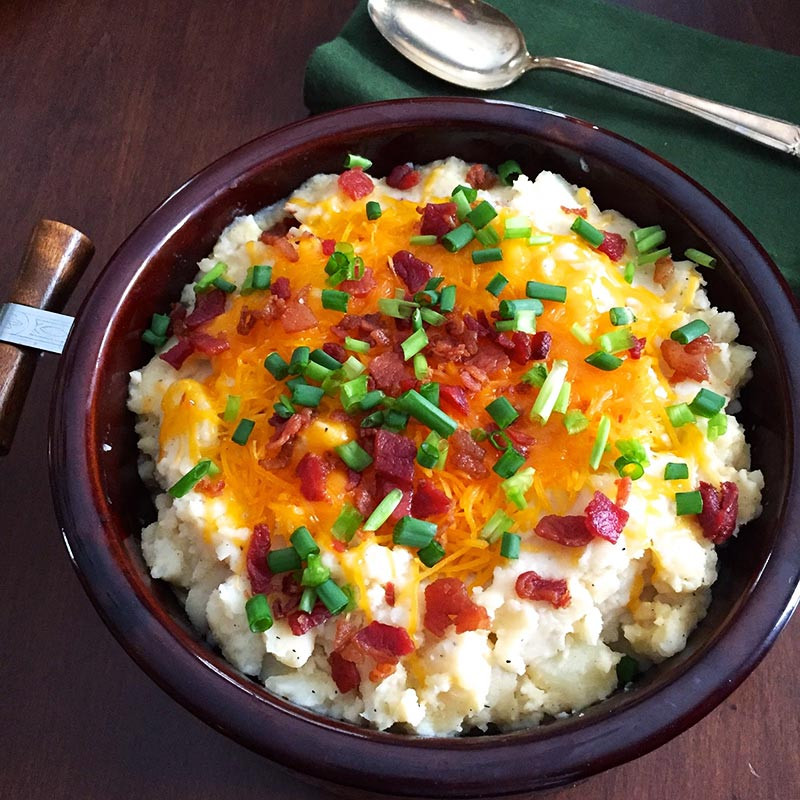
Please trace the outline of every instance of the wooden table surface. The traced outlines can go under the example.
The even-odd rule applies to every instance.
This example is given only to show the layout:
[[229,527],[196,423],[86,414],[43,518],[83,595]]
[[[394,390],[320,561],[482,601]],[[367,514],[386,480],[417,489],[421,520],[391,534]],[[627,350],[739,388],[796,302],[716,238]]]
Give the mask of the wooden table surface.
[[[98,252],[69,309],[74,311],[102,265],[140,219],[191,174],[225,152],[266,131],[307,115],[302,100],[302,71],[312,47],[336,35],[356,0],[242,0],[222,4],[208,0],[142,0],[132,3],[79,0],[8,0],[0,5],[0,229],[0,298],[4,298],[33,223],[42,216],[63,219],[90,234]],[[323,798],[327,796],[210,729],[161,692],[132,662],[102,625],[72,571],[54,516],[47,480],[46,433],[56,356],[44,356],[35,379],[14,449],[0,464],[0,694],[0,799],[5,800],[142,800],[150,798]],[[800,799],[800,677],[800,619],[793,620],[761,666],[730,698],[698,725],[648,756],[550,796],[559,800],[621,798],[731,800]],[[800,8],[795,0],[627,0],[626,4],[726,36],[800,54]]]

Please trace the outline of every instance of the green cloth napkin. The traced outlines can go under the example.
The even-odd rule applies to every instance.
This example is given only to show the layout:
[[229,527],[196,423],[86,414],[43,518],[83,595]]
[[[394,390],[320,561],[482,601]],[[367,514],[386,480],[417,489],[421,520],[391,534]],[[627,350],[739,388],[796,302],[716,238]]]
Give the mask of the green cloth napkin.
[[[800,122],[800,58],[718,37],[598,0],[493,0],[493,4],[523,28],[530,51],[540,55],[557,55],[600,65],[663,85],[794,122]],[[670,160],[717,196],[755,234],[784,273],[796,293],[800,290],[800,159],[777,152],[680,111],[574,76],[545,70],[528,73],[514,84],[485,96],[534,105],[576,116],[623,135]],[[305,102],[313,113],[349,105],[392,98],[434,95],[476,95],[429,75],[398,54],[375,29],[362,2],[337,38],[319,47],[311,56],[305,78]]]

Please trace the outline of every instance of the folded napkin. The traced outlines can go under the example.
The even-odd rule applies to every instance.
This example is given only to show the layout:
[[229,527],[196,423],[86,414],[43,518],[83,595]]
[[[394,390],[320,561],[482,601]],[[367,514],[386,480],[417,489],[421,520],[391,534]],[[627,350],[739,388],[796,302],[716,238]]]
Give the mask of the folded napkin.
[[[718,37],[597,0],[495,0],[491,3],[517,22],[524,31],[530,50],[539,55],[555,55],[589,62],[663,85],[800,124],[800,58]],[[534,105],[579,117],[628,137],[671,161],[716,195],[757,236],[794,288],[800,294],[800,238],[796,229],[800,216],[800,159],[782,154],[680,111],[576,76],[545,70],[530,72],[511,86],[484,96]],[[337,38],[319,47],[311,56],[305,78],[305,101],[312,113],[369,101],[413,96],[478,94],[434,78],[398,54],[375,29],[362,2]]]

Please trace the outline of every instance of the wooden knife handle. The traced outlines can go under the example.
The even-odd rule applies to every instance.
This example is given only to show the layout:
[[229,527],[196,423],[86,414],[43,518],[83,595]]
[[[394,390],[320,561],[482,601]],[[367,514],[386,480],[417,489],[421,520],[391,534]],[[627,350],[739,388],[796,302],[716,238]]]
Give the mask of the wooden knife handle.
[[[94,247],[89,238],[79,231],[61,222],[41,219],[34,228],[8,301],[56,312],[62,309],[94,253]],[[6,455],[10,449],[25,399],[41,352],[32,348],[0,342],[0,455]]]

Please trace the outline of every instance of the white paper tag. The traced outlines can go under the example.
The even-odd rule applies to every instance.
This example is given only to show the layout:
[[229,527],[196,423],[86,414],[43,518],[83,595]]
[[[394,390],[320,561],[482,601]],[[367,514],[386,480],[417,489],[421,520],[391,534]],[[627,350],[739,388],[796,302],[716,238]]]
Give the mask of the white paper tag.
[[74,320],[74,317],[15,303],[6,303],[0,307],[0,340],[13,344],[28,346],[37,349],[61,354]]

